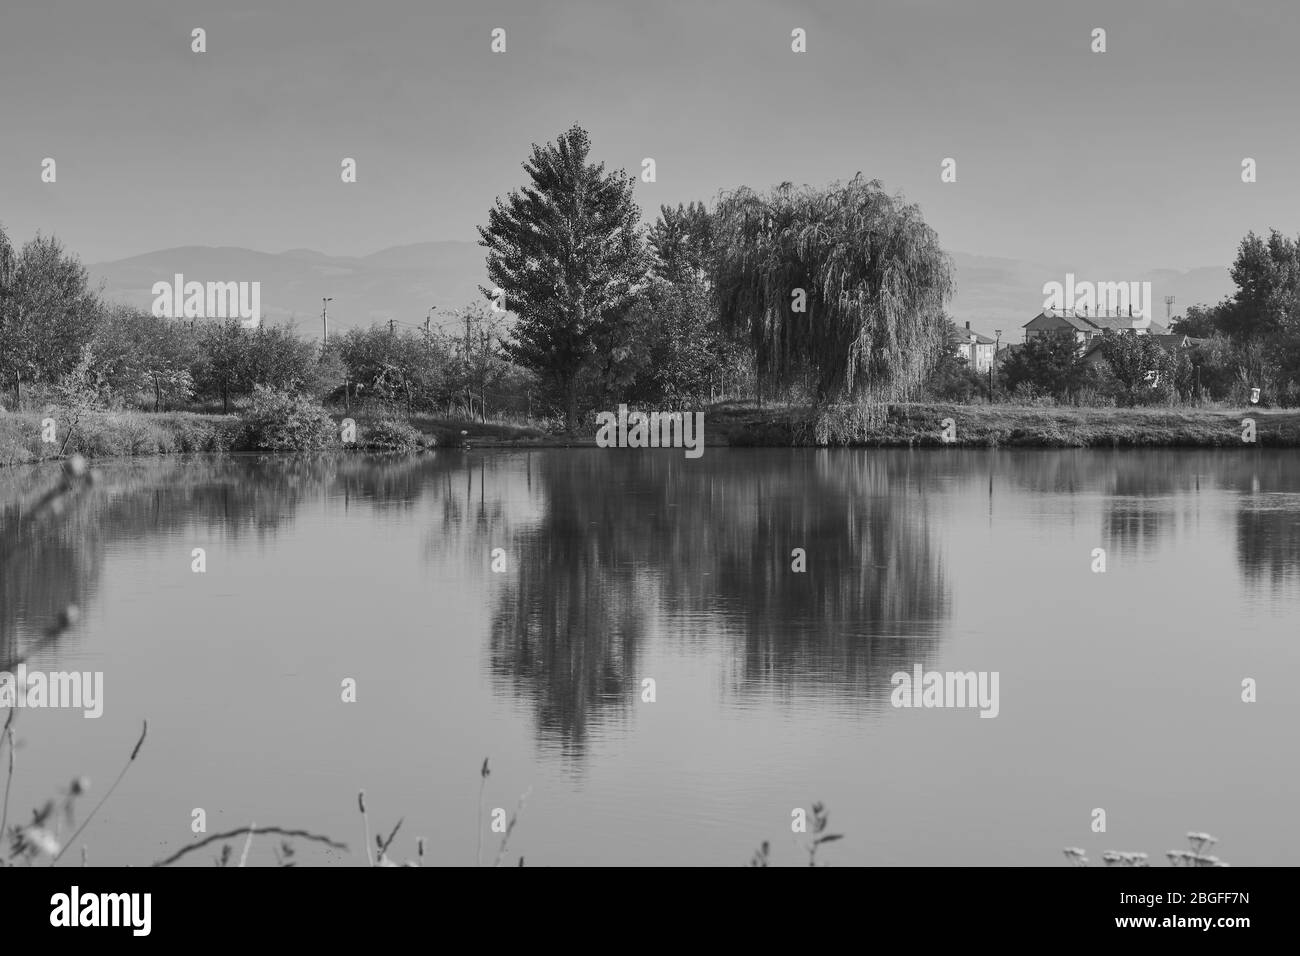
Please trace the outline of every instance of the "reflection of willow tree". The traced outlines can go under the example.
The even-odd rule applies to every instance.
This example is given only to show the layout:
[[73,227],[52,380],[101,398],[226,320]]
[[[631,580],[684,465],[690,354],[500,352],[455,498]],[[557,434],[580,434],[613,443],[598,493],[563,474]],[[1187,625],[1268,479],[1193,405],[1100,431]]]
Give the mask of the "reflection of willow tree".
[[[69,498],[57,514],[47,514],[35,523],[27,520],[34,488],[50,485],[58,472],[51,469],[32,470],[31,489],[8,486],[0,513],[0,537],[5,543],[0,555],[0,666],[22,653],[69,603],[85,608],[93,597],[106,555],[110,549],[188,532],[196,539],[220,535],[231,540],[274,533],[308,496],[318,496],[333,481],[335,465],[329,459],[231,458],[112,463],[97,468],[95,484]],[[189,561],[189,545],[183,546],[176,560]],[[75,639],[75,629],[63,640]]]
[[[503,689],[533,700],[542,739],[580,752],[592,728],[634,704],[640,692],[638,663],[649,619],[660,623],[670,640],[720,635],[733,646],[732,692],[743,695],[774,688],[782,693],[807,692],[877,706],[888,697],[892,672],[928,662],[950,606],[940,564],[928,532],[925,505],[905,456],[849,452],[795,455],[757,452],[712,454],[704,465],[673,453],[568,452],[537,456],[531,465],[545,502],[536,524],[508,535],[514,575],[500,595],[492,626],[491,667]],[[791,551],[798,546],[807,552],[807,573],[792,572]]]
[[[741,500],[735,502],[737,529],[718,558],[720,573],[715,601],[730,610],[728,627],[744,634],[744,666],[739,676],[742,691],[761,683],[861,700],[875,707],[888,699],[891,674],[930,660],[951,607],[940,559],[929,531],[925,492],[928,469],[911,470],[910,456],[824,453],[789,459],[786,469],[755,474],[743,461],[730,462]],[[791,550],[801,546],[807,553],[807,573],[792,573]]]

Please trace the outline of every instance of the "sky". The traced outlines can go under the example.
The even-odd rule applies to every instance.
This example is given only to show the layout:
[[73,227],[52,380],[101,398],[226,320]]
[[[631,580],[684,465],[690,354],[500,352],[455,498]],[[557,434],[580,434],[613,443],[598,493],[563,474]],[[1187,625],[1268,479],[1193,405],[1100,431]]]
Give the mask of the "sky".
[[[0,9],[0,221],[15,241],[51,231],[89,263],[183,245],[235,245],[272,253],[300,247],[346,256],[429,240],[474,240],[495,197],[521,185],[530,144],[550,141],[575,122],[590,131],[594,158],[637,175],[646,156],[656,159],[656,183],[637,182],[636,197],[648,219],[663,204],[712,199],[723,189],[844,180],[860,171],[918,204],[946,248],[982,255],[1071,263],[1118,273],[1227,264],[1247,230],[1300,232],[1300,125],[1295,121],[1300,17],[1294,0],[1247,0],[1237,3],[1136,0],[1071,3],[948,0],[784,2],[769,0],[526,0],[274,0],[5,0]],[[357,183],[341,182],[342,158],[357,160]],[[1256,159],[1258,182],[1241,182],[1242,158]],[[191,52],[193,28],[207,30],[207,53]],[[956,159],[957,182],[940,182],[941,161]],[[491,30],[506,30],[506,53],[491,53]],[[44,158],[56,159],[57,182],[40,181]],[[806,30],[807,53],[790,50],[794,28]],[[1090,51],[1095,27],[1106,29],[1106,53]]]

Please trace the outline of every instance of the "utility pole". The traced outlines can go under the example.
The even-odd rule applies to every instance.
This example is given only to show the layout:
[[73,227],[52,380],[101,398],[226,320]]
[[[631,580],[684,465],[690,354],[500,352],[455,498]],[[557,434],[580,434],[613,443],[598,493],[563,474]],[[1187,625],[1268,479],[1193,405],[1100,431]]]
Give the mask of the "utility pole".
[[1000,347],[1000,338],[1003,330],[997,329],[995,332],[995,349],[989,370],[989,400],[991,405],[994,400],[994,370],[997,360]]
[[327,307],[328,302],[332,301],[332,297],[322,297],[323,306],[322,311],[323,335],[323,345],[328,343],[328,330]]

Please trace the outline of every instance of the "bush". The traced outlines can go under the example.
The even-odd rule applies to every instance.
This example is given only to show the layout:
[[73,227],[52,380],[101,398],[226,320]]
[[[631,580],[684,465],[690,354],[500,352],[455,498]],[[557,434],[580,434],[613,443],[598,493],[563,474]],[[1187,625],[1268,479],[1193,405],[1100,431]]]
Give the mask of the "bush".
[[356,447],[376,450],[410,452],[420,449],[426,444],[422,433],[408,423],[392,419],[382,419],[361,428]]
[[1072,335],[1064,333],[1051,333],[1031,337],[1000,364],[1004,386],[1011,394],[1025,397],[1022,401],[1027,404],[1040,398],[1060,399],[1087,383],[1088,369],[1080,358],[1075,340]]
[[6,436],[0,438],[0,466],[24,464],[36,461],[38,456],[21,440]]
[[988,397],[988,373],[975,370],[967,362],[955,356],[945,356],[931,374],[924,387],[924,393],[931,401],[967,404],[977,401],[986,401]]
[[1038,407],[1048,407],[1056,405],[1055,398],[1043,388],[1028,380],[1022,380],[1015,385],[1011,392],[1013,404]]
[[1099,378],[1098,383],[1081,386],[1074,395],[1074,404],[1080,407],[1095,408],[1115,407],[1117,403],[1115,392],[1108,382]]
[[186,415],[173,421],[172,439],[176,451],[184,453],[207,452],[228,452],[237,446],[243,436],[244,424],[238,419],[233,417],[225,418],[205,417],[197,415]]
[[311,451],[323,449],[336,443],[335,424],[324,408],[307,397],[273,390],[259,385],[254,388],[251,405],[243,417],[243,445],[249,449],[263,451]]

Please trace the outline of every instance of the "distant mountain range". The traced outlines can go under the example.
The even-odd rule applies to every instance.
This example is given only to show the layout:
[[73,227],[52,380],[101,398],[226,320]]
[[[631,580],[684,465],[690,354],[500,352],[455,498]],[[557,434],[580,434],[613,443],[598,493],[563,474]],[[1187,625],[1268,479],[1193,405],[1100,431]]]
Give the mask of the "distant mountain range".
[[[112,299],[147,309],[153,304],[152,285],[181,273],[187,281],[260,281],[263,320],[278,324],[295,319],[303,333],[318,338],[321,330],[321,298],[329,295],[330,331],[361,327],[391,319],[410,327],[420,325],[435,305],[434,325],[452,322],[447,312],[482,299],[477,286],[486,284],[485,251],[474,242],[442,241],[394,247],[363,257],[334,257],[303,248],[270,254],[236,247],[178,247],[88,266],[94,280],[104,282],[105,293]],[[1158,270],[1133,276],[1090,272],[1076,265],[1070,267],[953,252],[958,287],[949,311],[959,324],[969,321],[973,330],[989,335],[1001,328],[1004,342],[1021,341],[1020,328],[1043,308],[1043,283],[1063,280],[1069,270],[1081,281],[1151,281],[1155,320],[1165,321],[1164,296],[1175,295],[1175,316],[1194,303],[1214,304],[1234,291],[1227,267],[1205,267],[1188,271]]]
[[[331,332],[393,320],[412,326],[422,324],[432,307],[449,311],[483,299],[477,287],[486,283],[484,250],[472,242],[447,241],[422,243],[391,248],[363,257],[335,257],[304,248],[269,254],[236,247],[179,247],[87,266],[94,281],[104,280],[107,297],[148,310],[153,303],[152,285],[182,273],[186,282],[260,281],[263,320],[277,325],[295,319],[304,335],[320,337],[322,297],[333,297],[328,309]],[[450,320],[435,313],[434,324]]]

